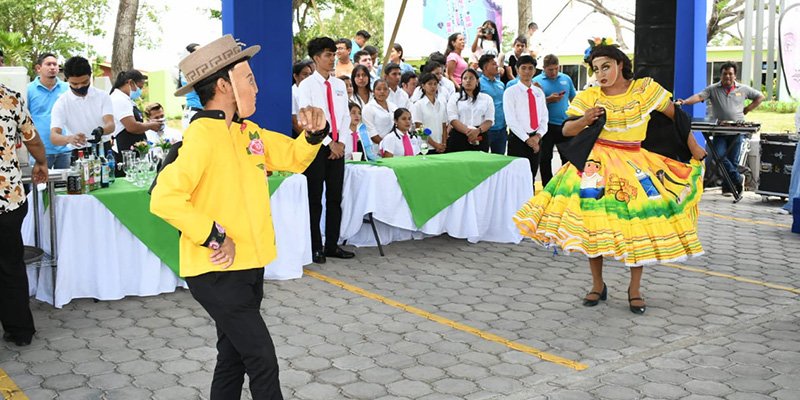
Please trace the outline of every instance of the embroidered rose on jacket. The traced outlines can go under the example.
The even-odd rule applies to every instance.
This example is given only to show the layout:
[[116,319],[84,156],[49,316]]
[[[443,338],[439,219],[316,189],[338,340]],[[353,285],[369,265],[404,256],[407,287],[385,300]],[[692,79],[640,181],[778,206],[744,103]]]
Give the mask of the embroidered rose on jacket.
[[264,155],[264,145],[261,139],[255,139],[251,140],[248,146],[248,154],[255,155]]

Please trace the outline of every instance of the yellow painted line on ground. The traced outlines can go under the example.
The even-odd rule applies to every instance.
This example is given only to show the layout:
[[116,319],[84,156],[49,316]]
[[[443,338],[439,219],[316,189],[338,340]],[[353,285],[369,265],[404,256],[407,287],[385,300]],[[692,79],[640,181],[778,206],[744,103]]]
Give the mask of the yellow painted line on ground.
[[17,386],[4,370],[0,369],[0,395],[6,400],[28,400],[28,398]]
[[700,273],[712,276],[735,280],[740,282],[754,284],[774,289],[788,291],[796,294],[800,294],[800,289],[791,287],[757,280],[720,272],[713,271],[705,269],[693,267],[670,263],[664,263],[663,265],[668,267],[687,271]]
[[313,271],[305,270],[305,274],[330,284],[365,297],[405,311],[427,319],[479,337],[483,339],[498,343],[518,351],[532,355],[543,360],[564,366],[578,371],[587,369],[588,365],[548,353],[542,351],[530,346],[515,342],[494,334],[488,333],[458,322],[436,315],[415,307],[404,304],[358,287]]
[[701,211],[700,214],[701,216],[705,216],[723,219],[734,221],[760,225],[770,226],[790,229],[792,225],[785,224],[781,224],[769,221],[760,221],[746,218],[734,217],[724,215],[710,212]]

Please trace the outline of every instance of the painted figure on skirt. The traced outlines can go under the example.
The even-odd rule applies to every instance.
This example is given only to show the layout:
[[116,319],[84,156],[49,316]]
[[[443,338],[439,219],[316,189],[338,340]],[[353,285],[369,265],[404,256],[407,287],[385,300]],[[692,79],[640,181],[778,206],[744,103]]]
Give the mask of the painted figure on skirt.
[[180,230],[180,275],[185,278],[192,295],[214,320],[217,330],[217,362],[211,386],[210,399],[239,399],[247,372],[252,399],[282,399],[274,346],[260,312],[263,291],[264,267],[276,258],[275,236],[271,216],[267,172],[277,170],[301,173],[313,161],[328,130],[323,110],[311,107],[300,108],[297,114],[299,123],[306,133],[295,139],[260,127],[246,118],[254,113],[258,88],[248,60],[260,50],[259,45],[243,49],[229,34],[195,50],[179,63],[188,82],[175,93],[180,96],[195,89],[204,108],[192,118],[174,162],[163,167],[152,193],[150,211]]
[[[630,269],[631,277],[628,293],[630,311],[640,314],[646,310],[640,291],[642,265],[682,260],[703,254],[697,233],[697,206],[701,195],[704,151],[689,134],[687,145],[694,159],[686,164],[646,150],[639,145],[645,137],[651,111],[659,111],[672,118],[675,111],[669,92],[649,78],[633,79],[630,60],[618,48],[599,45],[592,50],[590,61],[600,86],[583,91],[576,96],[567,113],[570,118],[564,125],[564,136],[590,135],[591,130],[599,134],[589,153],[581,172],[573,162],[565,164],[542,190],[518,211],[514,219],[522,234],[548,246],[557,246],[569,252],[579,252],[588,256],[593,282],[592,290],[583,300],[585,306],[594,306],[607,298],[607,289],[602,276],[603,256],[622,261]],[[576,138],[565,145],[572,146],[581,141]]]

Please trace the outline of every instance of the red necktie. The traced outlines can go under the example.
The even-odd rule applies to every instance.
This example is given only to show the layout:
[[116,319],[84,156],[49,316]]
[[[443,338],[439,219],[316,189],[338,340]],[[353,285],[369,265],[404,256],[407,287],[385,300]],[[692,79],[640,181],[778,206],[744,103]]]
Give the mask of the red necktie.
[[334,141],[338,141],[338,132],[333,100],[332,89],[329,81],[326,80],[325,82],[327,94],[327,101],[330,117],[332,138]]
[[528,95],[528,99],[530,122],[530,126],[533,131],[537,131],[539,124],[538,119],[538,115],[535,98],[531,87],[527,91]]
[[354,131],[351,133],[353,144],[352,151],[355,152],[359,151],[358,150],[357,143],[358,145],[358,132]]

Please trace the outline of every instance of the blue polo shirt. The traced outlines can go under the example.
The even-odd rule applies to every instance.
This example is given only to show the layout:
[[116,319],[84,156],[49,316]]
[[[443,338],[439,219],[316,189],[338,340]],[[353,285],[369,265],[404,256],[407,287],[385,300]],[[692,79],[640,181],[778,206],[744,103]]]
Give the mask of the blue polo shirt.
[[[185,95],[186,99],[186,106],[189,107],[202,110],[203,108],[198,95],[194,89]],[[181,86],[186,86],[187,82],[183,74],[181,72],[180,77]]]
[[556,77],[552,79],[549,78],[543,73],[533,78],[533,82],[538,84],[543,90],[546,96],[564,91],[566,95],[558,102],[547,103],[549,118],[549,124],[561,125],[566,121],[567,117],[566,112],[569,107],[569,103],[576,95],[576,90],[570,77],[562,73],[558,73]]
[[47,155],[64,153],[71,151],[65,146],[53,146],[50,140],[51,111],[57,99],[65,92],[69,90],[68,84],[60,79],[56,78],[56,85],[50,90],[40,82],[40,78],[36,77],[28,86],[27,91],[27,101],[29,110],[34,124],[45,147]]
[[480,75],[480,89],[481,93],[485,93],[490,96],[493,100],[495,111],[494,125],[491,126],[490,130],[501,130],[506,129],[506,124],[503,107],[503,94],[506,87],[497,75],[493,81],[489,79],[484,75]]

